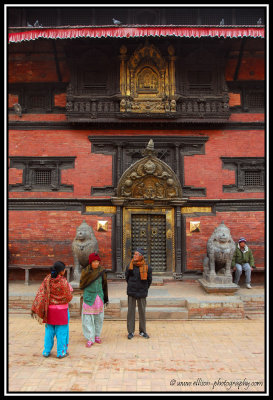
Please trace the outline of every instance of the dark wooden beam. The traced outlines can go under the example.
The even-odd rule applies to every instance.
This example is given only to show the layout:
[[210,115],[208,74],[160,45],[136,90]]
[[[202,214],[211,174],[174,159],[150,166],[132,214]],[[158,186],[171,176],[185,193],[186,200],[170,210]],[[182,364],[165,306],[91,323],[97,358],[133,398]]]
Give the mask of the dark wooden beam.
[[239,53],[239,55],[236,67],[234,74],[233,80],[236,81],[238,77],[239,72],[241,65],[242,57],[246,41],[246,38],[243,38],[241,42]]
[[53,46],[54,56],[56,66],[56,70],[58,78],[58,81],[61,82],[62,82],[62,77],[61,73],[58,59],[57,54],[56,44],[54,40],[52,42]]

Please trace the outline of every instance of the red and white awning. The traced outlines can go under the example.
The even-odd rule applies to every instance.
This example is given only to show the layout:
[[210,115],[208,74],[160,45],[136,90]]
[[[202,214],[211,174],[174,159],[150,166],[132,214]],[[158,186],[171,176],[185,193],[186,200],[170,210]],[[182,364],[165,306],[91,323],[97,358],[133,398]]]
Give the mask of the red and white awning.
[[136,26],[132,27],[128,26],[122,27],[95,27],[79,28],[75,27],[49,28],[42,28],[17,32],[9,33],[8,38],[9,43],[17,43],[25,41],[36,40],[41,38],[48,39],[64,39],[87,38],[127,38],[150,37],[174,37],[197,38],[211,37],[212,38],[241,38],[245,37],[260,38],[265,38],[265,28],[247,27],[177,27],[166,26],[140,27]]

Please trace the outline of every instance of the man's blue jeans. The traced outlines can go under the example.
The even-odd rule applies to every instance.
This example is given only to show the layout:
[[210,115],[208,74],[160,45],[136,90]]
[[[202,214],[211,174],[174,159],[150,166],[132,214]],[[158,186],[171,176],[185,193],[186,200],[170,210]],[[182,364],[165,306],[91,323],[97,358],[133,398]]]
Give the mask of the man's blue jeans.
[[236,262],[236,267],[234,283],[238,285],[242,272],[243,271],[245,271],[246,283],[246,284],[250,284],[251,280],[251,268],[249,264],[250,263],[238,264]]

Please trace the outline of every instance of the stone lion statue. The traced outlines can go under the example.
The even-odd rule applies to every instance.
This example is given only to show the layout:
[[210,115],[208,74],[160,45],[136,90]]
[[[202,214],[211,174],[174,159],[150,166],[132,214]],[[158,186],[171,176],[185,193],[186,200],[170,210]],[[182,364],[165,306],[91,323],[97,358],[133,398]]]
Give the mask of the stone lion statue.
[[81,269],[87,266],[89,262],[89,254],[94,252],[98,252],[98,244],[92,228],[84,220],[81,225],[77,229],[75,238],[72,243],[72,248],[74,259],[74,266],[73,281],[79,282],[81,273]]
[[222,222],[214,231],[209,239],[207,243],[207,255],[204,260],[203,264],[204,274],[208,276],[215,276],[220,274],[225,276],[231,278],[231,263],[236,246],[231,236],[229,228]]

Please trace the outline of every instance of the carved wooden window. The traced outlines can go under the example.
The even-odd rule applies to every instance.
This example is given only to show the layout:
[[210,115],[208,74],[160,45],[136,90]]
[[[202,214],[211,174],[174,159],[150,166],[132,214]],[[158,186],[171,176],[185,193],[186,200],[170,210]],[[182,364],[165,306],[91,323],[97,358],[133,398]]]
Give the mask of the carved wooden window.
[[213,89],[212,71],[206,70],[192,70],[188,71],[188,89],[190,93],[210,93],[214,90]]
[[229,90],[233,93],[239,93],[241,96],[241,104],[235,106],[233,111],[248,112],[264,112],[265,104],[265,92],[264,81],[239,81],[235,82],[228,82]]
[[217,53],[213,47],[202,47],[186,54],[182,52],[177,58],[176,71],[176,84],[177,111],[183,118],[193,120],[201,118],[207,120],[227,120],[230,115],[228,89],[225,80],[222,55]]
[[105,94],[107,87],[107,76],[102,65],[100,69],[98,65],[95,69],[95,67],[91,68],[91,70],[85,71],[83,73],[83,82],[82,86],[83,92],[87,92],[91,94]]
[[54,94],[64,93],[66,89],[66,84],[62,83],[31,83],[27,84],[9,84],[9,93],[18,95],[18,102],[22,109],[22,113],[42,113],[59,112],[60,108],[54,104]]
[[248,170],[244,171],[244,186],[250,187],[254,186],[263,186],[263,179],[262,174],[260,170],[256,171],[246,171]]
[[51,185],[52,181],[52,177],[51,170],[45,169],[36,169],[38,170],[34,170],[34,177],[33,181],[35,185],[47,186]]
[[235,171],[235,184],[227,185],[223,185],[223,192],[259,192],[264,191],[264,158],[246,158],[237,158],[221,157],[223,164],[223,168]]
[[255,89],[248,89],[246,88],[243,95],[243,105],[244,111],[263,110],[264,108],[264,94],[263,90]]
[[74,168],[75,157],[10,157],[10,168],[23,169],[23,177],[21,183],[11,184],[9,186],[9,191],[56,191],[73,192],[73,185],[61,184],[61,170],[64,169]]

